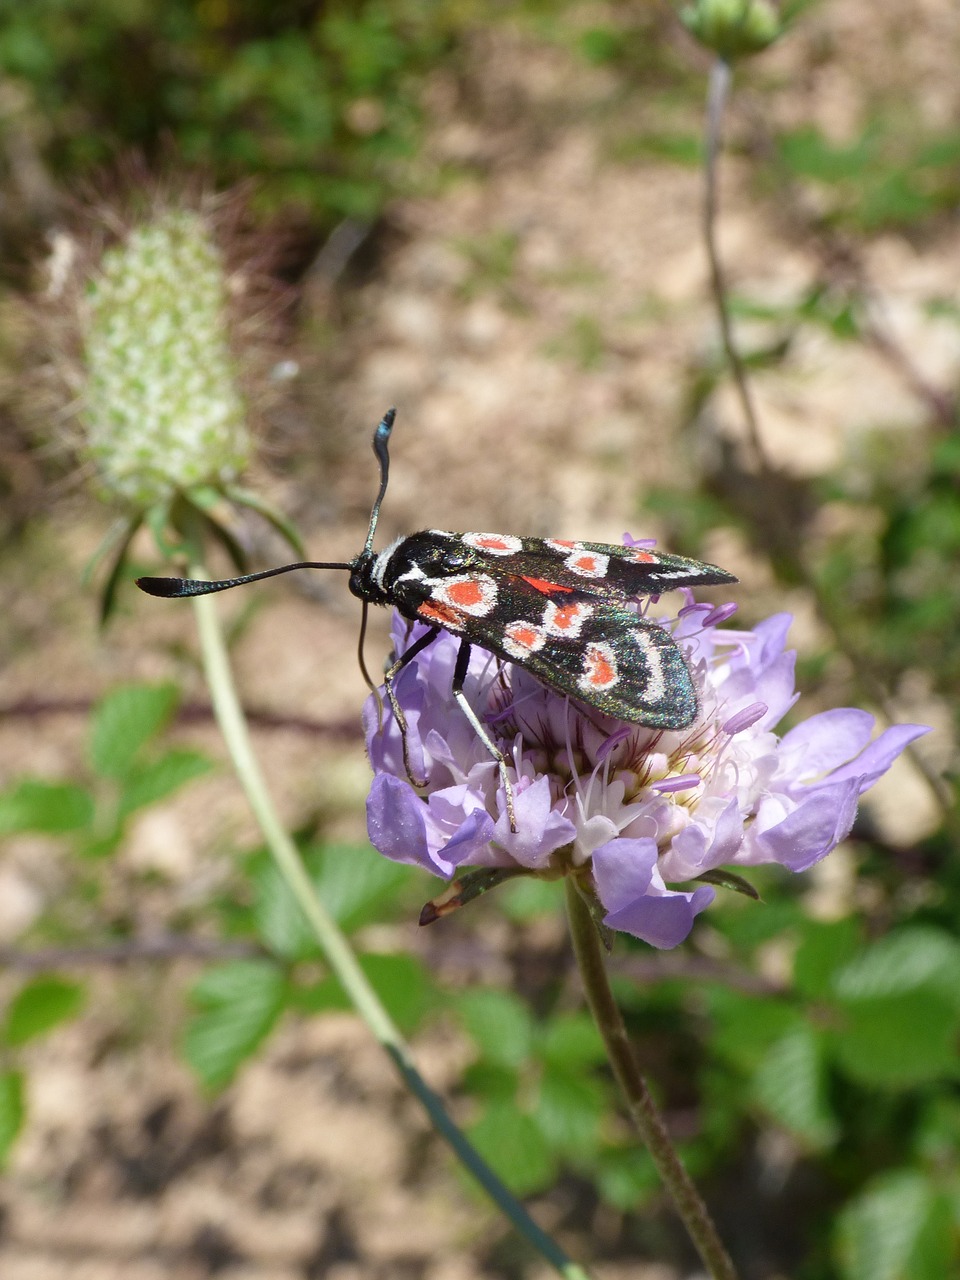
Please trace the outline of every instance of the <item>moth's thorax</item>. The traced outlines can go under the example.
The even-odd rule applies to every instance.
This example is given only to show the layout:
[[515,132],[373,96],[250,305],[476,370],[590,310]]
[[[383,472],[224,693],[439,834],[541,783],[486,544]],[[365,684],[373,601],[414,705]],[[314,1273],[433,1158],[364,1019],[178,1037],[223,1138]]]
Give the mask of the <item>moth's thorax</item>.
[[405,613],[415,611],[431,594],[437,583],[445,578],[461,574],[482,563],[476,552],[461,542],[457,534],[434,530],[426,530],[398,539],[379,552],[364,552],[357,558],[350,579],[350,591],[371,603],[393,605]]

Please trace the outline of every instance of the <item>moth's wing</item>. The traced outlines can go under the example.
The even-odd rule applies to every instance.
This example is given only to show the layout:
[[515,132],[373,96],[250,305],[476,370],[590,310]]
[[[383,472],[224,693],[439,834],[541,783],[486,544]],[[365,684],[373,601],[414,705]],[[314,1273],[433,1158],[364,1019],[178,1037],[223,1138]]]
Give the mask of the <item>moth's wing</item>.
[[657,595],[675,588],[705,586],[738,581],[733,575],[715,565],[660,551],[591,542],[566,543],[531,538],[522,540],[522,550],[517,557],[503,557],[498,566],[505,572],[520,573],[529,581],[585,591],[591,595],[618,596],[625,599],[645,595]]
[[529,588],[529,594],[503,590],[502,600],[507,613],[472,620],[464,638],[511,662],[517,662],[545,684],[618,719],[662,729],[683,729],[694,723],[700,710],[695,686],[683,654],[666,629],[628,608],[583,593],[572,600],[566,593],[546,603],[564,611],[582,610],[584,616],[574,635],[549,634],[542,595]]

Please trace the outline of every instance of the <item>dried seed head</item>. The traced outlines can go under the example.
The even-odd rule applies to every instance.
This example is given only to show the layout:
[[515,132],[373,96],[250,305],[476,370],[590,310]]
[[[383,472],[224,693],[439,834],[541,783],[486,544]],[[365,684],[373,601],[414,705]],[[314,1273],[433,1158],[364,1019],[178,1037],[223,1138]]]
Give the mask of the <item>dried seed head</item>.
[[168,207],[129,231],[121,242],[108,249],[89,279],[82,306],[85,383],[81,416],[87,454],[94,460],[106,495],[141,510],[169,500],[177,493],[204,484],[222,485],[236,478],[249,460],[250,446],[244,402],[236,381],[236,364],[228,343],[226,278],[220,252],[201,212]]

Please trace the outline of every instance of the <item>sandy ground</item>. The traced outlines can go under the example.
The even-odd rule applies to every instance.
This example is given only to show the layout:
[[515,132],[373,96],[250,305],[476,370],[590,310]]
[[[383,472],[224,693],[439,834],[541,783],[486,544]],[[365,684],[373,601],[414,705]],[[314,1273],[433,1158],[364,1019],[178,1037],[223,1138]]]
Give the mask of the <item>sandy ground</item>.
[[[635,496],[646,483],[677,482],[709,463],[718,437],[738,438],[736,406],[724,393],[715,397],[697,438],[678,434],[696,365],[717,348],[699,227],[700,174],[650,158],[617,162],[617,147],[648,125],[657,94],[620,94],[614,76],[521,34],[478,34],[461,81],[438,73],[426,92],[434,128],[421,164],[428,193],[394,207],[374,274],[329,295],[317,287],[304,302],[303,394],[286,425],[301,454],[299,467],[263,478],[275,500],[300,518],[315,555],[348,558],[360,545],[376,478],[368,434],[388,403],[399,407],[390,492],[381,521],[381,539],[425,525],[614,540],[637,527]],[[0,1190],[0,1274],[4,1280],[396,1280],[451,1280],[547,1274],[504,1243],[504,1230],[464,1185],[365,1032],[346,1015],[287,1024],[222,1097],[206,1102],[175,1052],[184,989],[197,969],[181,964],[96,980],[87,1015],[29,1051],[31,1121]],[[918,115],[931,126],[957,118],[960,11],[946,0],[918,0],[885,14],[867,0],[828,0],[757,70],[776,126],[813,121],[840,143],[858,135],[878,93],[911,92]],[[11,589],[1,696],[93,697],[121,678],[158,678],[174,670],[198,696],[200,684],[170,652],[191,641],[186,612],[134,598],[104,640],[76,583],[103,524],[73,498],[32,538],[28,556],[4,567]],[[855,452],[864,432],[880,423],[909,433],[925,422],[925,405],[901,370],[876,349],[805,333],[784,366],[756,383],[766,441],[775,461],[814,475]],[[357,610],[336,579],[318,602],[279,588],[245,628],[235,653],[244,693],[259,707],[332,721],[354,716],[365,691],[353,660]],[[111,881],[112,903],[149,933],[226,879],[231,850],[256,838],[226,769],[138,822]],[[958,330],[924,303],[960,291],[960,229],[947,224],[923,244],[886,234],[865,245],[863,263],[890,329],[930,380],[956,375]],[[736,291],[770,305],[798,297],[822,269],[818,248],[774,201],[753,191],[736,160],[724,170],[722,245]],[[258,735],[265,767],[289,821],[322,809],[330,836],[357,837],[367,775],[360,745],[318,741],[291,730]],[[12,841],[0,864],[0,942],[13,942],[68,880],[58,847],[42,840]],[[3,769],[59,775],[83,767],[82,720],[66,715],[0,724]],[[787,607],[814,628],[805,600],[770,596],[770,579],[729,534],[706,551],[742,575],[747,616]],[[464,1051],[451,1032],[435,1028],[417,1045],[426,1072],[441,1090],[454,1087]],[[600,1217],[571,1213],[568,1187],[536,1206],[547,1227],[578,1221],[570,1243],[591,1252],[582,1233],[611,1238]],[[910,787],[913,831],[925,824],[923,792],[904,768],[885,810],[894,830]],[[672,1271],[617,1260],[614,1247],[601,1279],[675,1280]],[[746,87],[729,124],[735,143],[750,138],[757,93]],[[182,736],[218,754],[214,731],[199,727]],[[684,106],[671,124],[693,133],[698,116]],[[383,647],[383,620],[369,648]],[[457,181],[434,181],[455,166]]]

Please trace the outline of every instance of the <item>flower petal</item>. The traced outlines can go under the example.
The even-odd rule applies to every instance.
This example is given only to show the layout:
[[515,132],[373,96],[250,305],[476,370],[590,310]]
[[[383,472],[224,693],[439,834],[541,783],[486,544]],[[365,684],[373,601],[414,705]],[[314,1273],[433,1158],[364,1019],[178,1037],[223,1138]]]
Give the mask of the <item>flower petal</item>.
[[666,890],[660,895],[644,895],[628,906],[607,915],[604,921],[612,929],[628,932],[657,948],[668,949],[679,945],[689,934],[696,916],[713,901],[716,892],[709,886],[701,886],[691,892],[681,892]]
[[608,912],[627,907],[646,892],[650,885],[657,862],[657,843],[651,838],[618,838],[596,848],[593,854],[593,870],[599,898]]
[[576,835],[576,828],[571,821],[553,808],[549,777],[543,775],[531,784],[521,789],[515,789],[514,798],[517,832],[511,832],[502,792],[498,793],[498,800],[502,808],[495,830],[495,839],[518,864],[531,869],[539,869],[545,866],[551,854],[563,846],[571,843]]
[[409,783],[386,773],[379,773],[374,778],[366,801],[367,827],[370,841],[380,853],[394,861],[410,865],[418,865],[441,875],[449,875],[453,868],[449,865],[443,866],[431,857],[428,846],[426,828],[427,809]]
[[809,794],[784,820],[758,836],[757,845],[769,859],[780,863],[795,872],[806,870],[824,857],[849,833],[855,817],[859,792],[857,778],[811,789]]
[[841,781],[853,776],[858,779],[860,795],[870,787],[892,764],[909,743],[929,732],[931,727],[917,724],[896,725],[884,731],[854,759],[831,775],[831,781]]
[[869,742],[875,721],[873,716],[862,710],[851,708],[837,708],[814,715],[787,732],[782,739],[779,751],[780,773],[790,775],[797,780],[823,777],[839,766],[852,760]]

